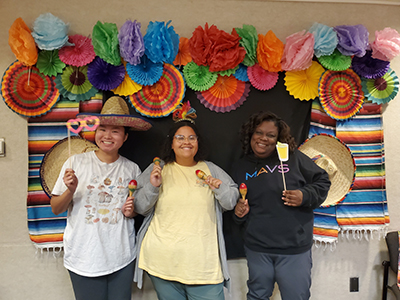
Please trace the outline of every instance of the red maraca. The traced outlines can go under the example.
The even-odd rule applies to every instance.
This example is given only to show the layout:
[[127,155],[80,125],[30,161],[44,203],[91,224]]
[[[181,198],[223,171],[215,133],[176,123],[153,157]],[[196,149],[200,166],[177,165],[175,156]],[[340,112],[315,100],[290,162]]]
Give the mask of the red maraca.
[[243,183],[241,183],[239,189],[240,194],[242,195],[242,198],[244,201],[247,193],[247,186]]
[[129,189],[129,197],[133,197],[132,196],[137,187],[137,181],[135,180],[131,180],[129,183],[128,187]]
[[201,179],[206,180],[208,176],[202,171],[201,170],[197,170],[195,171],[197,176]]

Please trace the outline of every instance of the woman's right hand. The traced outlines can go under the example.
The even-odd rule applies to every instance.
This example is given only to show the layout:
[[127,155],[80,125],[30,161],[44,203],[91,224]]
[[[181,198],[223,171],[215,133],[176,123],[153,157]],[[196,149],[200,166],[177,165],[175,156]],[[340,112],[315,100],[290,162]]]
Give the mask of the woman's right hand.
[[248,214],[249,210],[248,200],[246,198],[245,200],[241,198],[240,198],[238,202],[235,207],[235,215],[240,218],[242,218],[246,215]]
[[74,193],[77,187],[78,183],[78,179],[75,174],[74,170],[70,168],[67,168],[64,175],[63,180],[64,183],[71,192]]
[[153,169],[150,175],[150,182],[154,187],[158,187],[160,186],[162,182],[162,178],[161,173],[162,169],[160,165],[154,164]]

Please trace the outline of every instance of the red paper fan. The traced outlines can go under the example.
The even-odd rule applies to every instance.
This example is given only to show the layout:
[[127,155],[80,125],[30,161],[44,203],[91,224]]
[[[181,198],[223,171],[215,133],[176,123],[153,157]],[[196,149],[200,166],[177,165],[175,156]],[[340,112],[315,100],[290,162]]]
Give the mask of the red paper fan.
[[322,75],[319,84],[319,96],[321,104],[324,109],[329,116],[337,120],[345,120],[355,115],[361,108],[364,102],[364,95],[362,88],[361,80],[357,74],[349,69],[344,71],[335,71],[327,70]]
[[2,79],[2,84],[1,88],[3,99],[10,109],[23,116],[30,117],[36,117],[47,113],[56,103],[60,95],[53,78],[40,73],[36,67],[30,67],[24,66],[21,62],[16,61],[6,70]]
[[205,91],[197,92],[196,91],[197,97],[203,105],[213,111],[225,113],[234,110],[244,103],[249,93],[250,89],[250,84],[236,79],[233,75],[229,76],[219,76],[215,84],[209,89]]
[[185,85],[183,77],[179,70],[172,65],[168,64],[164,64],[164,69],[161,78],[154,84],[145,86],[139,91],[129,97],[131,103],[136,110],[141,114],[148,117],[162,117],[167,116],[177,107],[184,97],[185,91]]
[[249,80],[253,87],[254,87],[259,90],[263,91],[268,90],[272,88],[276,85],[279,76],[277,72],[270,72],[264,69],[257,63],[247,68],[247,74],[249,78]]
[[74,46],[66,46],[62,47],[59,51],[59,58],[66,64],[78,67],[86,65],[93,61],[95,57],[95,54],[91,38],[77,34],[75,35],[69,36],[69,42]]

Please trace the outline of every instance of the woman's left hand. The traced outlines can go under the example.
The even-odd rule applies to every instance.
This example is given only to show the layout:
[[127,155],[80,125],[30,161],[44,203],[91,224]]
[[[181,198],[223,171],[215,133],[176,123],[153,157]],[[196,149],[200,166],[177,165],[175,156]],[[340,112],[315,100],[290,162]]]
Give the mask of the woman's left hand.
[[283,200],[285,205],[290,206],[294,206],[296,207],[301,205],[302,203],[303,197],[303,193],[299,190],[287,190],[282,192],[282,200]]
[[217,189],[218,189],[222,182],[221,180],[214,178],[209,175],[205,181],[208,184],[212,190]]

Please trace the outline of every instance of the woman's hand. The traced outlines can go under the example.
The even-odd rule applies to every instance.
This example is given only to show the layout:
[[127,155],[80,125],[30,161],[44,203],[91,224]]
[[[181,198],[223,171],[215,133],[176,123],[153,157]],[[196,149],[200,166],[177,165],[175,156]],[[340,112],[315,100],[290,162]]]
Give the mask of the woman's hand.
[[153,169],[150,175],[150,182],[154,187],[158,187],[160,186],[162,182],[162,178],[161,173],[162,169],[161,166],[154,164]]
[[121,210],[125,217],[130,218],[132,218],[136,216],[137,214],[134,210],[134,197],[128,197],[126,201],[123,205]]
[[63,177],[63,181],[64,183],[70,191],[72,193],[74,193],[76,189],[78,184],[78,180],[73,169],[69,168],[67,168]]
[[209,175],[205,181],[210,187],[212,190],[216,189],[220,188],[219,187],[222,183],[222,181],[218,179],[214,178]]
[[287,190],[282,192],[282,200],[283,200],[285,205],[289,206],[293,206],[296,207],[301,205],[302,203],[303,197],[303,193],[299,190]]
[[235,215],[240,218],[242,218],[246,215],[248,214],[249,210],[248,200],[246,198],[245,200],[241,198],[240,198],[238,202],[235,207]]

